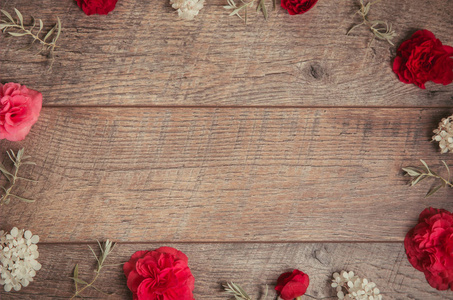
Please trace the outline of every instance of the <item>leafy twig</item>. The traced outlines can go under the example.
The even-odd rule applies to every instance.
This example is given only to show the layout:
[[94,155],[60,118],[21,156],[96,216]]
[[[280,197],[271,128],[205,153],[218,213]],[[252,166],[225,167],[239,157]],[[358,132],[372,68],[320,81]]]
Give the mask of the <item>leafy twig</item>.
[[10,172],[0,163],[0,171],[7,179],[10,183],[8,188],[4,187],[0,188],[5,192],[0,198],[0,205],[7,204],[9,203],[12,197],[16,198],[25,202],[33,202],[36,200],[29,199],[13,194],[12,191],[16,184],[18,179],[35,182],[37,181],[31,179],[25,178],[18,176],[19,168],[23,165],[35,165],[35,163],[30,161],[26,161],[31,157],[24,154],[25,151],[23,147],[15,154],[13,150],[10,150],[6,152],[9,158],[14,164],[14,171]]
[[[28,35],[32,37],[33,39],[29,46],[28,46],[20,50],[25,50],[31,48],[35,41],[37,41],[41,44],[41,48],[39,52],[45,51],[49,51],[51,58],[50,70],[52,66],[54,61],[54,51],[57,46],[56,43],[60,36],[62,27],[59,17],[57,17],[57,22],[52,29],[49,30],[46,35],[41,34],[44,26],[42,20],[38,19],[39,28],[35,29],[37,24],[35,18],[31,16],[33,25],[24,25],[24,20],[22,15],[18,9],[14,8],[15,13],[17,17],[16,21],[8,12],[4,10],[0,10],[3,15],[8,19],[6,20],[1,19],[0,24],[0,28],[4,33],[8,33],[10,36],[19,37]],[[47,41],[51,36],[53,36],[52,41]],[[13,30],[15,31],[8,31]]]
[[[242,0],[241,1],[242,3],[243,4],[238,6],[234,1],[235,0],[227,0],[228,4],[227,6],[224,6],[224,8],[230,10],[231,8],[232,12],[228,15],[231,16],[237,15],[240,19],[244,20],[245,24],[247,24],[247,9],[253,5],[255,0],[251,0],[250,2],[246,2]],[[244,18],[239,14],[243,11],[244,11]]]
[[[263,15],[266,20],[268,19],[268,12],[267,8],[265,4],[266,0],[239,0],[241,1],[239,2],[243,4],[238,4],[233,0],[227,0],[228,5],[224,6],[224,8],[228,10],[232,10],[232,12],[228,15],[232,16],[237,15],[240,19],[244,20],[245,24],[247,24],[248,14],[248,8],[253,7],[256,3],[256,11],[260,11],[264,14]],[[273,6],[273,10],[275,10],[276,6],[275,0],[272,0]],[[244,17],[240,16],[243,11],[244,13]]]
[[233,282],[227,282],[227,283],[223,285],[225,292],[236,299],[237,300],[242,300],[240,299],[247,300],[252,300],[252,298],[245,292],[241,286],[236,284]]
[[364,3],[364,0],[360,0],[361,7],[356,13],[362,17],[363,21],[360,23],[355,25],[348,31],[346,35],[349,35],[350,32],[356,28],[362,25],[368,26],[370,30],[373,34],[373,39],[377,38],[381,40],[385,40],[392,45],[394,45],[392,41],[391,41],[396,35],[395,31],[392,29],[392,25],[387,23],[387,21],[378,21],[380,20],[372,21],[368,20],[368,14],[372,5],[380,1],[380,0],[373,2]]
[[[98,240],[98,243],[101,253],[98,257],[92,248],[88,246],[92,252],[97,262],[97,267],[95,271],[96,274],[92,281],[89,283],[86,281],[79,278],[79,267],[77,263],[74,269],[73,277],[69,277],[74,281],[76,292],[71,298],[72,299],[79,297],[84,298],[80,294],[86,289],[90,287],[104,294],[106,294],[93,285],[98,278],[100,274],[103,267],[107,267],[104,263],[107,257],[113,249],[115,245],[114,243],[107,239],[103,247]],[[86,285],[79,289],[79,284]]]
[[268,14],[267,9],[265,4],[265,0],[259,0],[258,3],[256,10],[258,11],[261,10],[266,21],[268,18]]
[[419,168],[415,167],[408,167],[402,168],[408,175],[415,178],[411,182],[411,186],[415,185],[424,179],[430,177],[434,178],[440,182],[440,184],[434,187],[429,190],[425,197],[428,197],[432,195],[436,192],[441,188],[449,186],[449,187],[453,187],[453,183],[451,181],[451,173],[449,168],[447,164],[443,160],[442,162],[447,170],[448,174],[447,178],[442,177],[430,169],[427,164],[424,160],[420,159],[423,166]]
[[[237,300],[253,300],[245,291],[240,285],[236,284],[233,282],[226,282],[228,283],[222,285],[226,293],[230,295],[233,298]],[[268,287],[266,284],[265,296],[264,294],[263,300],[267,298],[268,291]]]

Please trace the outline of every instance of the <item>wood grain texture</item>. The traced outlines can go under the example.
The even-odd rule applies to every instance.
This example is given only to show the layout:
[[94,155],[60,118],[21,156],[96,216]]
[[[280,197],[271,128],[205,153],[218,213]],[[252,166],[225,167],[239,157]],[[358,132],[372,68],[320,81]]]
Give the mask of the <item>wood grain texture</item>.
[[414,224],[420,212],[427,206],[452,209],[451,190],[443,190],[430,199],[422,198],[432,183],[424,182],[413,188],[407,186],[409,179],[402,176],[401,167],[419,164],[418,159],[423,158],[435,169],[442,169],[440,158],[453,165],[452,156],[440,155],[437,144],[429,143],[432,130],[448,112],[437,109],[279,109],[249,108],[227,109],[202,108],[196,109],[142,108],[44,108],[41,118],[24,143],[2,143],[1,154],[10,147],[17,149],[24,145],[37,162],[32,175],[40,182],[23,184],[17,193],[38,199],[35,204],[17,203],[2,207],[0,214],[0,228],[23,226],[40,233],[43,242],[90,241],[107,237],[120,241],[401,241]]
[[222,8],[226,0],[211,0],[193,22],[179,20],[167,0],[159,1],[124,0],[118,2],[116,9],[107,16],[86,16],[73,1],[49,0],[38,1],[20,0],[2,0],[2,7],[10,11],[17,6],[25,16],[33,15],[42,18],[48,26],[60,15],[64,27],[52,73],[46,74],[48,59],[30,52],[15,52],[29,41],[1,38],[1,58],[2,82],[20,82],[44,93],[45,105],[104,105],[267,106],[420,106],[440,107],[451,106],[453,85],[447,86],[428,84],[426,90],[399,82],[391,67],[398,45],[418,29],[429,29],[446,44],[453,45],[453,5],[447,1],[406,0],[402,1],[385,0],[373,6],[370,18],[391,21],[398,33],[394,47],[383,41],[375,43],[371,51],[366,49],[372,37],[365,27],[356,30],[349,36],[344,36],[348,29],[360,19],[353,17],[359,1],[321,1],[307,14],[291,17],[282,8],[272,13],[267,22],[261,16],[252,14],[250,23],[246,26]]
[[[453,299],[451,293],[438,291],[429,286],[422,273],[414,269],[407,260],[402,244],[391,244],[385,243],[367,244],[246,244],[180,244],[170,245],[186,253],[189,258],[189,265],[195,278],[195,299],[229,299],[222,293],[221,284],[227,281],[233,281],[240,284],[257,300],[267,283],[270,288],[269,299],[275,299],[274,287],[279,274],[297,268],[307,273],[310,278],[310,284],[304,299],[336,299],[334,290],[330,286],[331,274],[344,269],[353,271],[375,282],[386,300],[397,299],[411,299],[430,300]],[[80,277],[87,279],[92,278],[95,261],[87,245],[47,245],[39,245],[40,259],[43,263],[43,268],[38,272],[34,283],[17,293],[0,292],[1,300],[14,299],[68,299],[75,290],[70,279],[75,264],[79,262]],[[108,297],[94,291],[87,291],[84,295],[88,299],[132,299],[131,295],[127,288],[121,265],[105,269],[96,286],[105,292],[113,294]],[[120,244],[106,262],[110,264],[124,263],[136,250],[152,250],[164,245],[158,244]]]

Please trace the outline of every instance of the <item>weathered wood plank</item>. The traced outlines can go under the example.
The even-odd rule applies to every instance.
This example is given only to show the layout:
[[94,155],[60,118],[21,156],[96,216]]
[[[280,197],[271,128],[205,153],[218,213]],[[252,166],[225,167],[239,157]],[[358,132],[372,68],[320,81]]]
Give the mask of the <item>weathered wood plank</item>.
[[[228,299],[221,291],[221,284],[230,280],[240,283],[256,300],[266,284],[270,285],[270,293],[268,299],[275,299],[273,288],[279,275],[284,272],[297,267],[310,275],[310,285],[304,299],[334,299],[335,293],[330,286],[330,278],[333,272],[345,269],[354,271],[360,275],[374,281],[386,299],[418,299],[422,300],[453,299],[452,292],[440,292],[429,286],[422,273],[412,268],[407,260],[402,244],[376,243],[372,244],[241,244],[182,244],[170,245],[184,251],[189,256],[189,264],[196,280],[195,285],[195,299]],[[73,294],[74,288],[69,278],[76,263],[80,264],[79,269],[82,273],[81,278],[90,279],[95,262],[90,251],[86,245],[57,245],[47,244],[39,246],[41,262],[43,266],[29,287],[15,293],[0,292],[1,299],[67,299]],[[105,268],[96,286],[105,292],[112,293],[109,298],[95,291],[87,291],[85,297],[91,299],[131,299],[121,266]],[[126,262],[136,250],[152,250],[164,245],[156,244],[119,244],[106,263],[114,264]]]
[[[397,48],[383,42],[376,42],[371,52],[366,48],[372,36],[365,28],[356,29],[349,38],[344,34],[358,19],[352,19],[359,1],[320,1],[313,10],[303,16],[289,16],[282,8],[273,13],[268,21],[252,13],[250,25],[245,26],[221,7],[227,0],[210,1],[193,23],[179,20],[167,0],[155,1],[122,0],[118,2],[116,10],[107,16],[85,16],[73,1],[49,0],[38,1],[14,0],[4,2],[3,8],[10,11],[17,6],[26,16],[33,15],[43,18],[47,25],[55,20],[58,14],[62,19],[64,29],[52,74],[45,74],[47,67],[46,58],[29,52],[15,52],[26,43],[2,37],[1,58],[2,82],[12,81],[24,83],[44,93],[45,105],[199,105],[348,106],[451,106],[453,85],[447,87],[431,84],[424,90],[400,82],[390,68]],[[389,20],[397,30],[396,46],[418,29],[429,29],[446,44],[453,45],[453,6],[441,1],[409,0],[402,1],[384,0],[373,6],[370,18]],[[375,57],[367,55],[375,51]]]
[[[418,163],[418,158],[424,158],[435,169],[441,169],[441,158],[453,165],[451,156],[440,154],[435,144],[429,142],[432,129],[441,117],[449,115],[442,109],[279,109],[245,108],[239,109],[201,108],[197,109],[139,108],[44,108],[41,118],[23,143],[2,142],[0,154],[10,147],[17,149],[23,145],[37,162],[32,175],[41,182],[23,184],[17,193],[38,199],[34,204],[16,203],[2,207],[0,214],[0,227],[24,226],[40,233],[43,241],[91,241],[105,236],[121,241],[329,241],[401,241],[424,207],[431,206],[452,209],[451,190],[443,190],[430,199],[422,198],[431,184],[424,182],[413,188],[406,186],[408,179],[402,176],[401,167]],[[3,153],[3,163],[8,161]]]

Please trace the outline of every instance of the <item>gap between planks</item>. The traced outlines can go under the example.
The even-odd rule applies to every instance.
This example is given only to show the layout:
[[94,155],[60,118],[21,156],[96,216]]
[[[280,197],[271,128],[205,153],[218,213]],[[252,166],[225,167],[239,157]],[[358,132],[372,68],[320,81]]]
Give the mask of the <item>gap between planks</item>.
[[336,106],[332,105],[328,106],[323,105],[317,106],[311,106],[313,105],[305,106],[302,105],[288,106],[283,105],[279,106],[267,105],[259,106],[255,105],[241,106],[235,105],[229,106],[207,105],[198,106],[190,105],[115,105],[57,105],[53,104],[47,105],[43,104],[43,107],[48,108],[101,108],[99,109],[108,108],[114,108],[137,109],[143,108],[156,109],[175,109],[179,108],[184,109],[369,109],[386,109],[399,110],[403,109],[407,110],[416,109],[453,109],[453,106],[347,106]]
[[[224,244],[291,244],[321,244],[325,243],[334,244],[399,244],[404,242],[402,241],[385,241],[381,240],[359,241],[348,240],[342,241],[329,240],[321,241],[314,240],[300,241],[295,240],[293,241],[276,241],[272,240],[266,241],[249,241],[245,240],[231,241],[221,241],[217,240],[211,241],[202,241],[204,240],[196,241],[177,241],[173,240],[155,241],[121,241],[117,242],[112,240],[115,244],[130,245],[157,244]],[[73,242],[39,242],[40,245],[84,245],[97,245],[97,242],[91,241],[75,241]],[[105,240],[99,240],[102,244]]]

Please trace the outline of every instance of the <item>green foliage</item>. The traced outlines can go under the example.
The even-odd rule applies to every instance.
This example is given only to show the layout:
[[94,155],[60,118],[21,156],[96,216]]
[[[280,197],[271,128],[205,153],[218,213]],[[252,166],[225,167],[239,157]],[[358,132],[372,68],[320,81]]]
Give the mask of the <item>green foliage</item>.
[[[226,282],[228,283],[222,285],[226,293],[230,295],[232,299],[239,300],[253,300],[245,291],[240,285],[236,284],[233,282]],[[263,300],[266,299],[268,292],[268,286],[266,285],[265,295],[263,296]]]
[[6,168],[3,164],[0,163],[0,172],[5,176],[9,183],[9,185],[1,187],[4,193],[0,198],[0,205],[7,204],[11,201],[11,198],[16,198],[22,201],[29,203],[36,201],[34,200],[25,198],[12,193],[13,188],[15,187],[18,180],[24,180],[33,182],[37,181],[17,176],[21,165],[35,165],[35,163],[27,160],[31,158],[30,156],[26,156],[24,148],[21,148],[16,155],[12,149],[6,152],[9,158],[14,164],[14,170],[10,172]]
[[392,29],[392,25],[387,23],[387,21],[381,21],[377,20],[375,21],[371,21],[367,18],[370,11],[372,5],[378,2],[379,0],[365,4],[364,0],[360,0],[361,8],[355,13],[360,15],[363,21],[360,23],[355,25],[348,31],[346,35],[348,35],[354,29],[362,25],[368,26],[373,34],[373,39],[370,43],[376,38],[380,40],[386,40],[389,44],[394,45],[392,41],[391,41],[396,35],[395,31]]
[[414,178],[411,182],[411,186],[415,186],[418,183],[424,179],[429,177],[434,178],[440,183],[431,188],[424,197],[428,197],[432,195],[440,189],[448,186],[453,187],[453,183],[451,181],[451,173],[449,168],[445,161],[442,161],[448,173],[447,179],[439,175],[435,172],[431,170],[425,161],[420,159],[423,166],[421,167],[406,167],[401,169],[407,173],[405,174]]
[[[240,19],[244,20],[245,24],[247,24],[248,16],[248,9],[256,5],[256,12],[260,11],[264,14],[263,15],[266,20],[268,19],[268,10],[266,6],[265,0],[241,0],[238,4],[233,0],[227,0],[228,5],[224,6],[224,8],[228,10],[232,10],[232,12],[228,15],[232,16],[237,15]],[[273,10],[277,9],[276,8],[276,0],[272,0],[273,6]],[[244,16],[244,17],[241,16],[242,12]]]
[[[96,275],[90,283],[84,280],[79,278],[79,266],[78,264],[74,267],[73,276],[69,277],[74,281],[76,293],[70,298],[73,299],[79,297],[84,298],[80,295],[86,288],[90,287],[104,294],[106,294],[94,286],[95,281],[97,280],[100,274],[103,267],[105,267],[105,261],[107,257],[113,249],[115,244],[107,239],[103,247],[98,240],[98,243],[101,253],[98,257],[94,250],[89,246],[88,246],[93,254],[97,262],[97,267],[95,271]],[[84,285],[83,287],[79,289],[79,284]]]
[[[24,25],[24,19],[20,11],[15,8],[14,9],[17,19],[14,19],[6,10],[0,10],[1,12],[6,18],[0,21],[0,30],[14,37],[31,36],[34,40],[26,47],[19,50],[26,50],[31,48],[36,41],[40,42],[41,48],[39,52],[48,51],[51,57],[51,63],[48,70],[50,70],[54,61],[54,51],[57,46],[56,44],[60,36],[62,28],[60,19],[57,16],[57,22],[44,36],[43,29],[44,25],[41,19],[38,19],[38,25],[35,19],[32,16],[32,25]],[[52,37],[51,42],[49,39]]]

